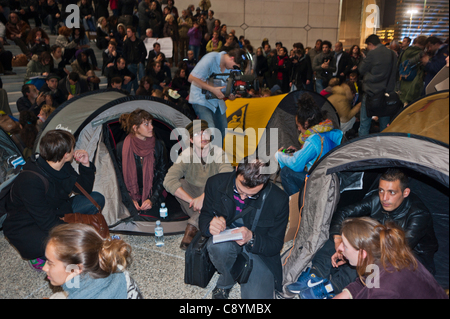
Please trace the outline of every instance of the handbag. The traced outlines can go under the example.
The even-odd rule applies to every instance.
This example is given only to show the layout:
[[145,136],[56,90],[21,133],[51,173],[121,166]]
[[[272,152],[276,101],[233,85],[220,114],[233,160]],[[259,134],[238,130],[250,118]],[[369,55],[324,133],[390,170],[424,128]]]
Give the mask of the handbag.
[[63,220],[67,223],[78,223],[87,224],[93,226],[102,238],[106,239],[110,237],[109,228],[104,217],[101,212],[102,210],[100,206],[78,182],[76,182],[75,185],[83,194],[85,196],[95,205],[98,210],[98,213],[93,215],[77,213],[65,214]]
[[194,285],[203,288],[207,286],[210,281],[216,270],[214,266],[210,260],[209,255],[207,249],[207,244],[208,238],[203,236],[199,230],[194,237],[191,243],[188,247],[185,253],[185,275],[184,280],[186,284]]
[[[376,116],[381,117],[391,116],[396,115],[403,106],[403,104],[400,99],[397,93],[395,92],[388,93],[384,90],[380,92],[368,97],[366,101],[366,112],[368,117]],[[388,78],[387,78],[385,87],[387,88],[388,83],[391,76],[392,70],[391,66]],[[393,63],[393,52],[391,52],[391,60]]]
[[[243,284],[247,283],[252,271],[253,267],[253,257],[251,252],[247,251],[247,254],[243,251],[237,256],[236,260],[231,269],[230,272],[234,280],[240,284]],[[269,190],[265,191],[262,198],[262,203],[261,207],[257,211],[252,226],[251,231],[254,232],[258,223],[265,201],[267,194],[270,190],[272,184],[269,184],[270,186]],[[243,249],[246,249],[245,245]]]

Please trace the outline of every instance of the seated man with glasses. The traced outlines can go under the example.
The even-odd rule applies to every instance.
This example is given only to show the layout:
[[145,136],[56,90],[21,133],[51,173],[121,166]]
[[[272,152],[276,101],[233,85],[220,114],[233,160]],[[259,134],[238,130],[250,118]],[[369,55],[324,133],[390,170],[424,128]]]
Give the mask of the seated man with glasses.
[[[269,163],[263,163],[259,159],[249,160],[245,158],[238,166],[235,172],[230,173],[218,174],[208,179],[205,188],[205,196],[199,220],[200,230],[205,237],[209,237],[207,247],[210,258],[220,275],[212,295],[213,299],[226,299],[236,282],[230,271],[240,253],[247,254],[251,252],[253,263],[253,267],[247,283],[241,285],[241,298],[272,299],[276,290],[281,290],[282,276],[282,269],[280,253],[284,243],[284,237],[289,215],[289,200],[287,194],[278,187],[270,182]],[[227,229],[238,228],[232,233],[242,233],[242,240],[213,243],[213,236],[217,235]],[[261,208],[259,222],[253,227],[256,214]]]
[[203,120],[195,120],[187,125],[186,129],[189,134],[191,147],[183,151],[178,157],[176,161],[168,171],[163,184],[167,191],[176,197],[184,213],[191,217],[188,221],[184,236],[181,243],[180,248],[185,251],[198,231],[198,219],[203,205],[204,197],[204,188],[208,178],[219,173],[230,172],[234,170],[228,161],[225,152],[220,148],[211,144],[211,135],[208,129],[208,123]]

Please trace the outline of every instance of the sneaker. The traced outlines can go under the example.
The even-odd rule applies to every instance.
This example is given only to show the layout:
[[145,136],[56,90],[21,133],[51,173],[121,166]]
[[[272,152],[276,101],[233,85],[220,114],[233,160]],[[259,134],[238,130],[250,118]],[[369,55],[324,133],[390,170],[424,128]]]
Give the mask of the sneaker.
[[323,280],[325,281],[311,288],[304,290],[299,293],[299,297],[302,299],[328,299],[328,297],[334,290],[331,283],[327,280]]
[[307,288],[312,288],[317,285],[321,284],[324,280],[323,278],[319,277],[314,274],[310,272],[312,270],[308,267],[301,275],[297,281],[297,282],[291,284],[287,286],[287,289],[291,292],[297,294],[304,290],[309,289]]
[[212,292],[212,299],[228,299],[231,289],[232,288],[226,289],[216,287]]
[[42,270],[44,266],[46,261],[40,258],[36,258],[38,259],[29,260],[28,263],[31,268],[35,271],[39,272],[43,272],[43,270]]

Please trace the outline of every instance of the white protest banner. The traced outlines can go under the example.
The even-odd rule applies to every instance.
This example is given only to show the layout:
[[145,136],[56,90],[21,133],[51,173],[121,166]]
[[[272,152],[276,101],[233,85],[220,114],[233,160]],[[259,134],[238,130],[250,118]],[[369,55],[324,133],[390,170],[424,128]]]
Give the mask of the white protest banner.
[[147,50],[147,56],[150,51],[153,50],[153,44],[156,42],[160,43],[161,51],[166,57],[167,58],[172,58],[173,44],[172,40],[169,36],[164,38],[146,38],[144,41],[145,46]]

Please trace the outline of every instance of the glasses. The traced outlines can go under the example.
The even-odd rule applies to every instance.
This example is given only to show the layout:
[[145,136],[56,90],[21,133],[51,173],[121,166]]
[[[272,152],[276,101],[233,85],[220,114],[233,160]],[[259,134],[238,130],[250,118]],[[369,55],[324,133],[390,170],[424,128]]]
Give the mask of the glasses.
[[235,194],[236,194],[240,196],[244,196],[249,199],[254,200],[258,199],[260,195],[258,194],[253,195],[249,195],[237,189],[237,185],[235,185],[233,189]]

